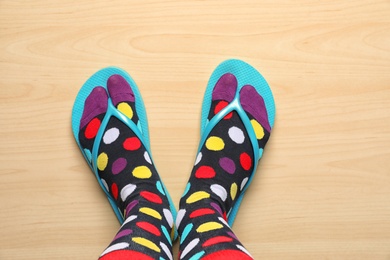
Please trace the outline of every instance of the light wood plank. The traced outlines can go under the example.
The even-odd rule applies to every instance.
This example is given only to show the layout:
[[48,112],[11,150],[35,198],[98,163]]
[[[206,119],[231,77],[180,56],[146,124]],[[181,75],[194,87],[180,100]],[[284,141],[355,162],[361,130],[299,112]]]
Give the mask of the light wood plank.
[[256,259],[390,259],[390,2],[385,0],[329,1],[132,1],[49,1],[45,0],[15,1],[2,0],[0,4],[0,181],[0,259],[96,259],[113,237],[119,226],[104,196],[80,154],[72,136],[70,125],[71,108],[79,88],[90,75],[102,67],[114,65],[129,71],[140,87],[147,108],[154,161],[177,205],[194,161],[199,135],[200,111],[204,88],[212,71],[222,61],[231,57],[243,59],[258,68],[269,82],[275,95],[277,109],[276,124],[256,177],[243,203],[233,228],[244,244]]

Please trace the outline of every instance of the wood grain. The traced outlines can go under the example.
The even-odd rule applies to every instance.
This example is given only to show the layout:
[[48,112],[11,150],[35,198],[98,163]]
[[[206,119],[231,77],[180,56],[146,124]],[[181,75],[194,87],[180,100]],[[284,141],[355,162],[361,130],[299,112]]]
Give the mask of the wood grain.
[[154,160],[174,200],[178,204],[194,159],[198,141],[202,95],[210,74],[219,63],[228,58],[240,58],[254,65],[267,79],[274,93],[277,109],[276,124],[256,177],[244,201],[233,228],[255,259],[390,259],[390,2],[386,0],[321,1],[176,1],[49,1],[45,0],[15,1],[1,0],[0,5],[0,223],[0,259],[96,259],[108,244],[120,226],[73,140],[70,124],[71,110],[75,96],[86,79],[98,69],[110,65],[122,67],[130,73],[139,85],[147,108]]

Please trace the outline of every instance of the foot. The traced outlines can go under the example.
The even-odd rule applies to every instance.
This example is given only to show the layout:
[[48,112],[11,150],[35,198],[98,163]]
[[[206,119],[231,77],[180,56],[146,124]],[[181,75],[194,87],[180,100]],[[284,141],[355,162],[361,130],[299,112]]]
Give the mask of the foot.
[[[241,119],[236,111],[232,111],[222,118],[214,127],[208,135],[196,158],[194,167],[185,191],[180,202],[180,208],[177,218],[177,225],[180,238],[180,259],[233,259],[253,259],[232,231],[227,222],[227,216],[246,186],[254,170],[254,151],[247,131]],[[260,148],[263,149],[269,138],[271,129],[263,99],[252,86],[247,85],[240,89],[240,102],[252,125]],[[214,87],[211,106],[208,117],[209,121],[234,100],[237,90],[237,78],[232,74],[227,73],[220,78]]]
[[158,259],[162,257],[166,259],[172,259],[172,248],[173,220],[166,193],[149,153],[145,147],[141,136],[137,136],[130,128],[119,119],[113,116],[108,121],[106,126],[102,124],[110,102],[120,112],[127,117],[136,125],[139,119],[136,110],[136,102],[134,94],[128,82],[121,75],[112,75],[107,82],[108,93],[104,87],[95,87],[85,101],[84,111],[80,123],[79,140],[86,154],[91,154],[99,131],[103,131],[102,138],[99,142],[98,154],[96,161],[98,177],[123,215],[125,220],[110,246],[103,253],[100,259]]

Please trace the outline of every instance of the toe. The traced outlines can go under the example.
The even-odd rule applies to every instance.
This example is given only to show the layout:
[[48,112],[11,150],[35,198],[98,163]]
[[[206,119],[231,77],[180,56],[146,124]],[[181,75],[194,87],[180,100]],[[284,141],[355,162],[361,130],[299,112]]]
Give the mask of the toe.
[[116,106],[121,102],[134,102],[135,100],[134,94],[132,89],[129,83],[120,75],[116,74],[117,75],[113,75],[108,79],[107,84],[108,91],[113,102],[114,106]]
[[106,90],[102,87],[98,86],[100,87],[95,87],[86,99],[84,104],[84,108],[80,123],[80,129],[84,128],[89,122],[97,116],[106,112],[107,110],[107,102],[108,98]]
[[240,91],[240,101],[241,105],[246,112],[252,115],[254,119],[258,121],[261,125],[263,127],[269,132],[271,131],[271,127],[269,123],[268,116],[264,100],[262,97],[256,90],[253,86],[249,85],[245,85]]
[[228,102],[229,104],[234,98],[236,93],[237,87],[237,81],[236,77],[232,74],[230,73],[226,73],[219,79],[215,86],[213,90],[212,96],[212,100],[224,100]]

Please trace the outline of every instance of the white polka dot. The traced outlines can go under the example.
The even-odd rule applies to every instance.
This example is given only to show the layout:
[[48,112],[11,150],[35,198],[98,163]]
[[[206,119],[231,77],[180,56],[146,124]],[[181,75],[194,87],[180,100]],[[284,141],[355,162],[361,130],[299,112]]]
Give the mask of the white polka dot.
[[214,184],[210,186],[211,189],[213,193],[214,193],[221,198],[222,201],[225,201],[227,197],[227,193],[226,189],[222,187],[223,186],[216,184]]
[[229,224],[226,222],[226,220],[221,217],[218,217],[219,221],[222,223],[226,226],[230,228]]
[[101,182],[106,190],[107,191],[109,191],[109,188],[105,180],[103,179],[101,179]]
[[202,153],[200,152],[199,152],[196,158],[194,166],[195,165],[196,165],[201,161],[202,157]]
[[180,259],[183,259],[195,246],[199,243],[200,239],[198,238],[194,239],[183,249],[183,250],[181,254]]
[[173,260],[173,257],[171,251],[164,243],[160,242],[160,246],[163,250],[169,259],[169,260]]
[[238,248],[242,251],[248,255],[253,258],[251,254],[242,246],[237,244],[236,247],[237,245],[237,249]]
[[180,225],[183,218],[186,213],[186,210],[184,209],[180,209],[177,214],[176,221],[176,226],[178,229]]
[[110,128],[110,129],[106,131],[103,137],[103,142],[106,144],[110,144],[114,142],[119,136],[119,129],[114,127],[115,128]]
[[242,191],[246,184],[248,180],[248,177],[244,178],[241,184],[240,189]]
[[136,189],[136,185],[132,184],[129,184],[127,185],[122,189],[120,193],[122,200],[123,201],[125,201],[130,194]]
[[235,126],[232,126],[228,131],[229,136],[234,142],[238,144],[242,144],[244,142],[245,138],[244,134],[242,130]]
[[137,216],[136,215],[132,215],[128,217],[123,223],[121,227],[123,227],[123,226],[137,218]]
[[170,227],[172,228],[173,222],[173,217],[171,211],[167,209],[163,209],[163,212],[166,219]]
[[110,252],[117,250],[123,249],[129,247],[129,243],[123,242],[119,243],[118,243],[111,246],[106,249],[101,255],[102,256]]
[[144,158],[149,164],[153,164],[152,163],[151,159],[147,151],[145,151],[144,154]]

